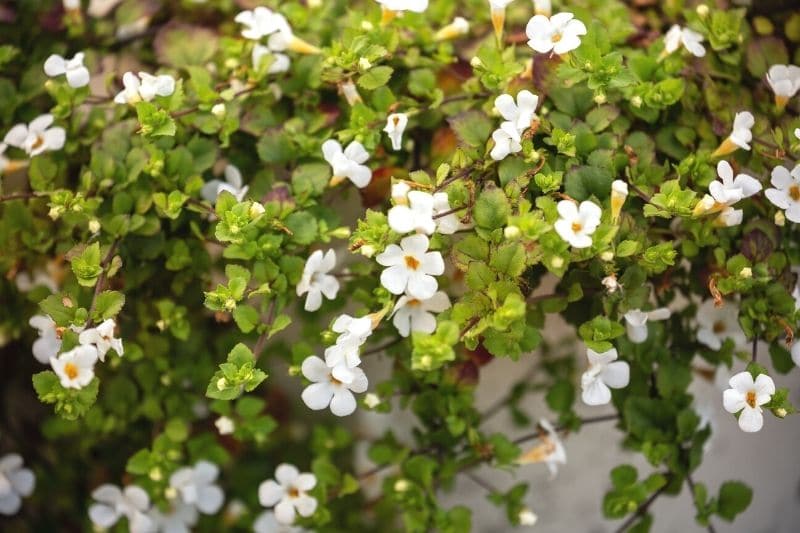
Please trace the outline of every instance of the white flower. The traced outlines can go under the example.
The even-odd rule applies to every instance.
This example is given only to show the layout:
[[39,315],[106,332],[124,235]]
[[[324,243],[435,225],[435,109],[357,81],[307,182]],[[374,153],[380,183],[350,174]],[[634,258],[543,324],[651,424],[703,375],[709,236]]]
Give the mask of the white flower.
[[438,192],[433,194],[433,213],[438,232],[442,234],[451,234],[468,225],[462,224],[457,214],[451,210],[448,196],[446,192]]
[[297,297],[308,292],[303,309],[311,312],[319,309],[322,304],[322,297],[332,300],[336,298],[340,285],[335,276],[328,274],[336,266],[336,257],[334,249],[330,249],[324,254],[321,250],[317,250],[310,255],[306,262],[301,279],[296,288]]
[[490,153],[492,159],[498,161],[502,160],[511,153],[516,153],[522,150],[521,141],[521,134],[511,121],[506,121],[501,124],[500,128],[496,129],[491,136],[495,143]]
[[526,33],[529,39],[528,45],[537,52],[542,53],[552,52],[560,55],[580,47],[580,36],[585,35],[587,30],[583,22],[574,18],[573,14],[569,12],[563,12],[549,17],[541,15],[536,15],[530,19],[526,27]]
[[80,52],[68,60],[58,54],[53,54],[48,57],[44,64],[44,71],[50,78],[64,74],[70,87],[77,88],[88,85],[90,78],[90,74],[87,68],[83,64],[84,56],[84,52]]
[[42,286],[47,287],[51,293],[57,292],[59,286],[57,281],[51,274],[40,269],[36,269],[31,273],[24,271],[19,272],[14,278],[14,282],[17,288],[21,292],[28,292],[37,287]]
[[290,464],[282,463],[275,470],[275,480],[270,479],[261,483],[258,490],[259,502],[266,507],[274,507],[275,517],[280,524],[289,525],[293,523],[297,514],[303,517],[309,517],[315,513],[318,503],[316,499],[306,493],[316,486],[317,480],[312,473],[300,473],[296,467]]
[[348,79],[340,83],[338,87],[340,91],[345,98],[349,105],[353,106],[355,104],[363,101],[358,91],[356,86],[352,80]]
[[428,252],[429,240],[425,235],[413,235],[402,239],[399,246],[391,243],[376,259],[379,264],[386,267],[381,274],[380,280],[382,285],[393,294],[402,294],[406,291],[410,297],[424,300],[433,296],[439,286],[437,281],[433,276],[444,274],[444,262],[440,252]]
[[428,6],[428,0],[376,0],[377,3],[381,4],[385,10],[396,12],[408,11],[420,13],[425,11]]
[[98,357],[97,349],[91,345],[80,345],[67,352],[64,353],[57,357],[51,357],[50,362],[51,366],[60,379],[61,385],[65,388],[69,388],[80,389],[88,385],[94,379],[94,373],[93,369]]
[[214,423],[220,435],[225,435],[232,434],[235,429],[235,423],[230,417],[226,416],[219,416]]
[[712,155],[712,157],[722,157],[735,151],[739,148],[750,150],[750,143],[752,139],[752,134],[751,130],[755,122],[754,116],[748,110],[736,113],[731,134],[722,142]]
[[740,429],[745,432],[757,432],[763,427],[763,418],[761,405],[768,403],[775,392],[775,386],[773,380],[765,374],[759,374],[755,380],[749,372],[745,371],[732,376],[729,382],[731,388],[724,391],[723,396],[723,405],[726,411],[733,414],[740,412],[738,421]]
[[552,5],[551,0],[533,0],[534,10],[535,14],[542,15],[549,17],[552,13]]
[[281,17],[266,7],[260,6],[252,10],[246,10],[238,13],[234,19],[235,22],[242,24],[245,28],[241,31],[241,35],[247,39],[258,40],[279,30],[282,22]]
[[582,393],[582,398],[585,404],[592,406],[603,405],[609,403],[611,399],[611,393],[610,388],[623,388],[628,385],[630,377],[630,369],[628,363],[623,361],[616,361],[618,354],[616,348],[602,353],[598,353],[590,349],[586,349],[590,367],[583,374],[581,379]]
[[123,76],[123,84],[124,88],[115,96],[114,102],[120,104],[134,104],[140,101],[151,101],[157,96],[165,97],[172,95],[175,89],[175,80],[172,76],[166,75],[160,75],[154,76],[145,72],[139,72],[138,76],[132,72],[126,72]]
[[361,346],[371,334],[373,329],[372,317],[368,316],[355,318],[343,313],[333,323],[331,329],[339,335],[334,345],[328,347],[325,351],[325,361],[328,366],[333,369],[334,376],[341,381],[350,382],[353,378],[353,373],[349,370],[356,367],[361,363],[359,351]]
[[333,172],[333,176],[331,181],[334,185],[340,182],[345,178],[349,179],[353,184],[360,188],[366,187],[369,183],[372,176],[372,172],[369,167],[363,164],[369,159],[369,154],[361,143],[356,141],[351,142],[343,151],[340,142],[331,139],[324,142],[322,148],[324,159],[331,165]]
[[609,294],[613,294],[623,286],[618,282],[616,275],[613,273],[603,278],[601,282]]
[[702,57],[707,53],[702,43],[704,39],[702,34],[688,28],[682,28],[678,25],[673,25],[664,37],[664,54],[670,54],[676,51],[681,45],[694,56],[698,57]]
[[122,340],[115,337],[114,331],[116,327],[116,322],[112,319],[107,319],[98,326],[81,332],[79,336],[79,342],[83,345],[94,345],[97,350],[99,360],[104,361],[105,356],[109,349],[112,349],[120,356],[124,355]]
[[771,183],[774,188],[768,188],[765,192],[766,197],[777,207],[784,210],[786,219],[796,223],[800,223],[800,165],[796,165],[791,172],[786,168],[782,166],[778,166],[773,169],[771,175]]
[[434,200],[433,195],[426,192],[413,190],[407,193],[408,205],[403,204],[392,207],[388,213],[388,222],[391,229],[399,233],[407,233],[411,231],[415,231],[420,233],[431,234],[436,230],[436,224],[433,219]]
[[16,514],[21,506],[21,498],[31,495],[35,487],[35,477],[32,471],[23,467],[23,459],[20,455],[14,453],[3,456],[0,460],[0,515],[4,515],[8,516]]
[[633,309],[627,312],[624,316],[626,323],[627,335],[630,341],[635,344],[644,343],[648,337],[647,321],[659,321],[668,319],[671,315],[669,308],[659,308],[654,310],[645,312],[638,309]]
[[800,67],[793,65],[772,65],[767,72],[766,79],[768,84],[774,93],[776,106],[780,109],[783,109],[791,98],[800,90]]
[[53,116],[49,114],[44,114],[39,116],[27,125],[21,123],[14,126],[6,133],[3,143],[23,150],[31,157],[38,155],[49,150],[59,150],[64,146],[66,135],[65,129],[58,127],[50,127],[54,120]]
[[256,44],[253,49],[251,56],[253,68],[258,69],[262,58],[268,55],[272,56],[273,60],[267,69],[267,74],[275,74],[285,72],[289,70],[291,63],[289,56],[272,50],[267,46]]
[[62,4],[65,10],[68,11],[75,10],[79,10],[81,6],[81,4],[80,0],[62,0]]
[[538,520],[538,516],[534,512],[527,508],[523,508],[523,509],[519,511],[518,516],[519,524],[522,526],[534,526]]
[[544,462],[547,466],[550,473],[551,480],[556,476],[559,464],[566,464],[567,460],[564,446],[557,432],[547,419],[541,419],[538,424],[545,430],[546,434],[540,436],[540,443],[517,459],[517,463],[522,464],[531,464]]
[[612,221],[616,222],[619,218],[622,209],[629,193],[628,185],[625,181],[619,180],[613,180],[611,188],[611,215]]
[[301,533],[305,531],[303,528],[279,523],[273,511],[266,511],[257,516],[253,526],[254,533]]
[[89,509],[90,520],[98,528],[107,529],[112,527],[123,516],[128,519],[129,529],[132,533],[140,533],[149,532],[153,525],[151,519],[145,514],[149,507],[149,496],[142,488],[136,485],[130,485],[121,490],[116,486],[109,484],[103,484],[92,492],[92,498],[98,502],[91,505]]
[[153,506],[149,511],[148,515],[153,525],[152,529],[147,533],[190,533],[192,527],[196,525],[199,516],[197,510],[194,506],[185,504],[181,501],[172,501],[170,509],[166,513],[161,511],[157,506]]
[[556,205],[560,218],[554,223],[554,228],[561,238],[575,248],[586,248],[592,245],[591,235],[595,232],[599,224],[602,212],[599,206],[590,201],[582,201],[579,206],[574,201],[562,200]]
[[522,90],[517,94],[516,103],[510,94],[502,94],[495,99],[494,105],[497,110],[505,120],[513,123],[518,132],[522,132],[531,126],[531,123],[536,116],[536,108],[538,104],[538,96],[527,90]]
[[495,33],[495,34],[499,40],[502,35],[505,18],[505,12],[507,5],[511,3],[512,0],[489,0],[491,19]]
[[240,171],[235,165],[227,164],[224,170],[225,181],[214,179],[204,184],[201,193],[202,197],[211,203],[215,203],[219,195],[224,191],[231,193],[239,202],[242,202],[250,187],[242,185],[242,176]]
[[[303,390],[301,397],[305,404],[312,410],[321,410],[329,407],[333,414],[340,417],[349,415],[356,410],[356,402],[353,392],[358,393],[366,392],[368,385],[368,380],[362,369],[358,367],[347,369],[344,364],[331,368],[320,358],[316,356],[309,356],[303,362],[301,368],[303,375],[313,383]],[[349,380],[343,380],[343,376],[350,376]]]
[[383,131],[387,133],[391,141],[392,147],[395,151],[402,149],[402,136],[408,123],[408,115],[404,113],[392,113],[387,118],[387,123]]
[[170,487],[176,490],[184,503],[196,507],[199,512],[206,514],[215,514],[220,508],[224,501],[224,494],[221,488],[215,482],[218,476],[219,470],[217,465],[208,461],[200,460],[192,467],[184,467],[177,470],[171,475],[169,481]]
[[276,52],[282,52],[288,50],[305,54],[319,54],[321,49],[295,36],[291,27],[286,19],[283,15],[277,14],[275,16],[277,20],[278,27],[276,31],[269,36],[268,43],[269,49]]
[[733,304],[729,303],[721,307],[716,307],[713,300],[706,300],[698,309],[696,318],[698,324],[697,341],[713,350],[719,350],[726,339],[731,338],[734,342],[734,348],[746,346],[746,338],[738,322],[738,309]]
[[425,300],[421,300],[404,295],[397,300],[393,312],[393,323],[402,337],[408,337],[411,332],[433,333],[436,328],[436,319],[433,313],[439,313],[451,307],[450,299],[446,293],[438,290],[432,297]]
[[400,181],[392,184],[391,191],[391,198],[395,204],[399,204],[408,205],[408,199],[407,195],[411,190],[411,188],[406,182]]
[[48,315],[35,315],[29,319],[29,325],[39,331],[39,338],[33,344],[32,349],[34,357],[40,362],[44,364],[48,364],[51,358],[55,357],[61,349],[62,342],[60,333],[54,321]]
[[800,341],[795,340],[792,345],[790,352],[792,360],[796,366],[800,366]]
[[465,35],[469,32],[470,24],[464,17],[455,17],[451,23],[437,31],[434,37],[435,40],[440,41],[454,39],[463,35]]
[[728,161],[720,161],[717,166],[717,170],[720,180],[716,180],[709,184],[710,195],[706,195],[695,207],[694,212],[695,216],[711,213],[720,212],[717,223],[726,226],[732,226],[741,223],[743,211],[734,209],[731,206],[741,200],[754,195],[762,189],[760,182],[751,176],[744,174],[738,174],[734,179],[733,170]]

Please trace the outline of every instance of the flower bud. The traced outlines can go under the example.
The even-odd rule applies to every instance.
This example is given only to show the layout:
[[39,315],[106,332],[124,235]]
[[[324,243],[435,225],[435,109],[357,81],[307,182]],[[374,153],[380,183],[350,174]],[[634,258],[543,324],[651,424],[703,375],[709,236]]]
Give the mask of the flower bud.
[[226,113],[226,108],[224,103],[219,103],[214,105],[211,109],[211,113],[220,119],[224,117]]
[[509,225],[504,228],[504,237],[509,240],[513,240],[518,238],[521,234],[520,228],[514,225]]
[[442,28],[435,34],[434,39],[437,41],[441,41],[453,39],[468,33],[469,29],[469,22],[462,17],[456,17],[450,24]]
[[404,479],[398,479],[395,483],[393,488],[395,492],[399,492],[400,493],[405,492],[410,489],[410,484],[408,480]]
[[778,408],[773,411],[773,412],[776,416],[780,418],[784,418],[788,413],[786,409],[782,408]]
[[527,508],[520,509],[518,516],[519,524],[523,526],[531,526],[535,525],[538,520],[537,515]]
[[753,273],[751,268],[749,267],[743,267],[739,273],[739,276],[746,279],[752,278]]
[[561,256],[556,256],[551,259],[551,267],[557,269],[561,269],[564,265],[564,260]]
[[783,211],[777,211],[774,216],[774,222],[776,226],[783,227],[785,224],[786,220],[785,215]]
[[618,220],[623,206],[629,193],[628,185],[625,181],[619,180],[612,181],[611,192],[611,216],[612,222],[616,223]]
[[476,56],[470,60],[470,65],[474,68],[479,68],[483,67],[483,63],[482,63],[481,59]]
[[640,108],[643,102],[642,98],[637,95],[632,98],[631,99],[631,105],[632,105],[637,108]]
[[363,245],[359,250],[362,255],[368,258],[370,258],[374,255],[376,251],[374,247],[371,245]]
[[251,219],[255,219],[264,213],[265,209],[263,205],[259,202],[254,201],[251,205],[248,212]]
[[88,227],[91,233],[97,233],[101,230],[101,226],[100,222],[96,219],[91,219],[88,224]]
[[163,479],[163,474],[160,468],[158,467],[153,467],[148,473],[148,477],[153,481],[157,482]]
[[358,68],[365,71],[368,70],[372,67],[372,63],[366,58],[365,57],[361,57],[358,61]]
[[609,262],[613,260],[614,258],[614,254],[612,251],[608,250],[606,251],[605,251],[600,254],[600,258],[602,261]]
[[605,93],[600,92],[600,93],[595,94],[593,99],[596,104],[601,105],[607,102],[607,98],[605,94]]
[[349,227],[345,226],[341,226],[329,232],[329,236],[333,238],[346,239],[350,237],[351,231]]
[[706,4],[701,4],[696,7],[696,12],[699,17],[704,18],[709,14],[709,8]]
[[228,383],[226,379],[227,378],[221,377],[223,378],[218,379],[216,383],[216,385],[217,389],[221,391],[225,389],[227,387]]
[[364,398],[364,403],[368,408],[373,409],[378,406],[381,402],[380,398],[376,394],[372,393],[367,393]]

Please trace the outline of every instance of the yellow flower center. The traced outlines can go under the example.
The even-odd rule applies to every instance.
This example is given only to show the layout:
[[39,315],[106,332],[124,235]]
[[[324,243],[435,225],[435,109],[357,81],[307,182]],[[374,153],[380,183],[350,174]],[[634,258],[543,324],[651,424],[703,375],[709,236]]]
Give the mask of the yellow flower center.
[[65,364],[64,368],[64,372],[71,381],[77,378],[79,373],[78,367],[74,364],[70,362]]
[[300,493],[300,492],[297,488],[293,487],[289,489],[288,494],[290,498],[295,498],[299,497]]
[[747,392],[746,397],[746,402],[751,408],[755,408],[756,406],[756,401],[757,397],[756,392],[751,390]]
[[406,266],[410,269],[412,270],[416,270],[418,269],[420,265],[420,261],[413,256],[407,254],[404,258]]
[[421,301],[417,299],[410,299],[406,304],[407,306],[412,307],[416,307],[420,305],[421,303]]
[[31,149],[35,150],[42,146],[44,143],[44,138],[42,135],[38,135],[37,134],[36,139],[32,145],[31,144]]
[[792,199],[792,200],[796,202],[800,201],[800,185],[795,185],[790,186],[788,194]]
[[727,328],[726,327],[725,323],[723,321],[719,320],[714,323],[712,329],[714,333],[719,334],[725,332]]
[[573,232],[577,233],[583,229],[583,225],[579,222],[573,222],[571,226]]

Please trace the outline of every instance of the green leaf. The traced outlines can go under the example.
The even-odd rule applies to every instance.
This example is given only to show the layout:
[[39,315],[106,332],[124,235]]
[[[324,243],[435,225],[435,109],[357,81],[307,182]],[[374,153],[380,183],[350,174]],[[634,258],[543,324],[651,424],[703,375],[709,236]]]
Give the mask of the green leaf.
[[85,247],[81,253],[73,258],[71,262],[72,269],[79,282],[82,286],[93,287],[102,272],[100,247],[98,242],[95,242],[90,245]]
[[735,517],[746,509],[752,501],[753,493],[751,488],[743,483],[736,481],[726,481],[720,488],[718,499],[718,505],[717,514],[721,517],[728,521],[733,521]]
[[473,215],[476,225],[481,228],[490,231],[504,226],[511,212],[511,208],[508,198],[501,188],[490,188],[482,192],[478,198],[473,209]]
[[232,400],[238,398],[244,392],[249,392],[253,390],[267,377],[266,373],[255,367],[255,357],[249,348],[243,344],[239,343],[229,352],[226,363],[220,364],[220,368],[210,380],[205,395],[210,398],[222,400]]
[[361,87],[367,90],[373,90],[387,84],[393,72],[392,68],[388,66],[377,66],[372,68],[360,76],[357,83]]
[[103,291],[95,298],[95,306],[93,314],[91,318],[93,321],[98,322],[115,317],[121,310],[125,303],[125,295],[117,291]]
[[140,126],[139,131],[144,137],[174,136],[176,132],[176,124],[174,120],[166,110],[158,108],[155,104],[148,102],[140,102],[135,105]]
[[249,305],[238,305],[232,314],[234,320],[239,328],[244,333],[250,333],[260,321],[260,319],[258,311]]
[[481,147],[485,145],[492,132],[493,127],[492,122],[488,119],[484,113],[477,111],[467,111],[448,119],[451,127],[460,141],[467,146],[475,148]]

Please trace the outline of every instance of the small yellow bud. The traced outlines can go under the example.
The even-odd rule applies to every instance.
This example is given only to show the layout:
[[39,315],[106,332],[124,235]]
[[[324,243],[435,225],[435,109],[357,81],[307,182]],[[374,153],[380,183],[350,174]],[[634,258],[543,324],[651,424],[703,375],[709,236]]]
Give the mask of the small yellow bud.
[[216,383],[216,385],[217,389],[221,391],[225,389],[227,387],[228,383],[226,379],[227,378],[221,377],[223,378],[218,379]]
[[368,408],[373,409],[378,406],[381,402],[380,398],[376,394],[372,393],[367,393],[364,398],[364,403]]
[[607,102],[607,98],[605,94],[605,93],[600,92],[602,93],[599,93],[595,94],[593,99],[596,104],[601,105]]
[[631,103],[634,107],[639,108],[640,108],[643,102],[641,97],[637,95],[631,99]]
[[614,253],[611,251],[606,250],[608,251],[605,251],[600,254],[600,258],[602,261],[609,262],[613,260],[614,258]]
[[699,17],[704,18],[709,14],[709,8],[706,4],[701,4],[696,7],[696,12]]
[[739,274],[740,277],[747,279],[752,278],[753,272],[752,274],[752,269],[749,267],[746,267],[742,268]]
[[474,68],[479,68],[483,67],[483,63],[482,63],[481,59],[476,56],[470,60],[470,65]]
[[410,483],[405,479],[398,479],[395,483],[393,488],[395,492],[400,492],[398,493],[406,492],[410,487]]
[[785,225],[786,221],[785,215],[783,211],[777,211],[774,216],[774,222],[777,226],[782,227]]
[[551,259],[551,267],[557,269],[561,269],[564,265],[564,260],[561,256],[556,256]]
[[93,219],[89,221],[88,225],[90,232],[94,233],[98,233],[100,231],[101,227],[100,223],[97,219]]
[[148,476],[152,481],[159,481],[163,478],[163,474],[160,468],[159,467],[155,467],[149,471]]
[[370,245],[363,245],[359,250],[362,255],[368,258],[370,258],[374,255],[376,251],[374,247]]
[[226,108],[224,103],[218,103],[211,108],[211,113],[220,119],[224,117],[226,113]]
[[361,57],[358,61],[358,68],[365,71],[368,70],[372,67],[372,63],[366,58],[365,57]]

